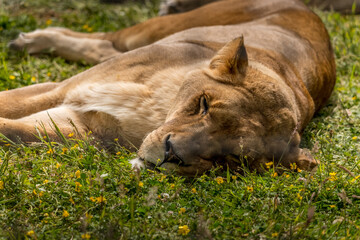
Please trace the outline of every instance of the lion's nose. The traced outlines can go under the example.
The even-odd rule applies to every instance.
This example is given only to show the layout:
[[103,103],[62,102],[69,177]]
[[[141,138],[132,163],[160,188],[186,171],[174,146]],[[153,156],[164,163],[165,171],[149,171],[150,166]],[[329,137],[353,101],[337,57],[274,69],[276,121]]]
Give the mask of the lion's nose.
[[174,150],[173,145],[170,139],[171,137],[171,135],[168,135],[165,140],[165,155],[164,160],[162,163],[162,164],[168,162],[166,163],[184,164],[183,160],[177,156]]
[[174,155],[173,148],[172,144],[170,140],[171,135],[168,135],[166,139],[165,140],[165,156],[164,161],[167,161],[168,160]]

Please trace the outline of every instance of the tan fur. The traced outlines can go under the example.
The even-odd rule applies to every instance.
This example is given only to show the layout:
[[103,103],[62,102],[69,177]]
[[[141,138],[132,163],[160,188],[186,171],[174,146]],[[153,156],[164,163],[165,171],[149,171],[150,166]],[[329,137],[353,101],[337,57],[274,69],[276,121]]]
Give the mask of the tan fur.
[[[112,42],[109,55],[100,52],[99,56],[111,59],[58,84],[41,84],[0,93],[0,131],[10,139],[28,142],[37,141],[35,126],[44,135],[44,127],[52,139],[60,140],[52,128],[49,115],[66,135],[74,131],[70,119],[77,127],[82,137],[91,130],[96,139],[106,143],[118,138],[120,143],[128,148],[139,149],[134,165],[160,166],[187,175],[195,175],[203,172],[218,164],[236,168],[244,164],[261,172],[263,162],[273,161],[288,168],[292,162],[305,169],[313,168],[317,163],[307,152],[299,148],[300,135],[315,113],[329,98],[335,82],[335,63],[327,31],[319,18],[298,0],[227,0],[213,3],[186,13],[155,18],[115,33],[82,34],[65,29],[47,29],[20,37],[35,46],[38,37],[44,33],[55,48],[67,39],[83,44],[88,41],[83,47],[93,50],[92,40]],[[21,41],[14,40],[13,47],[29,47]],[[76,55],[76,49],[68,48],[64,52]],[[114,53],[113,48],[117,51],[128,51],[121,54]],[[54,39],[53,35],[64,35]],[[101,61],[100,57],[94,57],[96,61]]]
[[[160,7],[159,15],[164,15],[184,12],[189,11],[209,3],[217,1],[225,1],[223,0],[163,0]],[[353,9],[353,5],[355,2],[355,12],[358,13],[360,12],[360,0],[302,0],[310,6],[318,8],[322,10],[332,10],[344,13],[352,13]]]

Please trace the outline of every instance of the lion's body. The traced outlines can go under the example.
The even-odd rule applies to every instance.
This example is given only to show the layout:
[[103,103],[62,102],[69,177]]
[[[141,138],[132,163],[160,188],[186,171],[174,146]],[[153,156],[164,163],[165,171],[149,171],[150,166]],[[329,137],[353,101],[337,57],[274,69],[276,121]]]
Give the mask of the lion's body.
[[[314,114],[329,98],[335,82],[335,64],[328,35],[320,19],[298,0],[244,1],[229,0],[213,3],[187,13],[156,18],[116,33],[89,35],[89,40],[112,42],[110,52],[131,50],[60,83],[52,83],[28,87],[0,93],[0,131],[13,140],[19,137],[24,141],[36,141],[34,126],[42,122],[53,139],[58,138],[48,125],[50,115],[65,135],[73,131],[73,126],[67,122],[70,117],[82,134],[92,130],[95,137],[105,142],[118,138],[125,147],[140,147],[139,158],[155,164],[158,159],[168,168],[173,168],[166,162],[169,152],[186,165],[180,173],[188,174],[209,169],[209,162],[232,156],[248,155],[252,160],[252,167],[263,161],[286,159],[285,166],[292,162],[312,163],[298,148],[301,133]],[[198,101],[204,97],[208,100],[200,106],[210,107],[208,112],[198,115],[188,111],[189,105],[198,108]],[[56,34],[74,41],[83,41],[84,35],[60,29]],[[244,43],[238,40],[225,44],[243,34],[247,53],[239,59],[236,54]],[[188,162],[193,158],[194,164]]]

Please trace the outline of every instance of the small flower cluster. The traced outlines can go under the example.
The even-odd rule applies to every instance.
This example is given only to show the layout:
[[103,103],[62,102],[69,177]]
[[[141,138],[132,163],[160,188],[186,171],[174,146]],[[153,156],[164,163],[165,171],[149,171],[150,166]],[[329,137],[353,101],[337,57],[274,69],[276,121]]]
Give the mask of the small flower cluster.
[[332,173],[329,173],[329,181],[336,181],[337,179],[336,174],[338,173],[334,172],[330,172]]
[[360,175],[357,176],[350,180],[351,183],[354,183],[356,180],[360,178]]
[[86,23],[85,26],[84,24],[82,28],[87,31],[90,32],[94,31],[93,30],[93,28],[89,27]]
[[182,225],[184,226],[179,226],[178,232],[179,234],[184,236],[188,234],[190,231],[189,227],[186,225]]
[[295,170],[299,172],[303,172],[302,171],[301,169],[297,167],[296,163],[292,163],[291,165],[290,163],[290,168],[291,170]]
[[99,197],[94,198],[96,197],[90,197],[90,200],[93,202],[102,203],[106,203],[107,199],[103,196],[99,196]]
[[80,192],[81,191],[80,187],[81,189],[82,185],[80,182],[75,182],[75,190],[76,192]]
[[223,183],[224,183],[224,179],[221,177],[217,177],[215,180],[219,185]]

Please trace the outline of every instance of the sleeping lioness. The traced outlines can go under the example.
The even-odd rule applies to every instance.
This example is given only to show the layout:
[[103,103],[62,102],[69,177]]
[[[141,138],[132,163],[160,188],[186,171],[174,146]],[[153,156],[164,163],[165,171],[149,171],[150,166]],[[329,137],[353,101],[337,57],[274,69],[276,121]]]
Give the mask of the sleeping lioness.
[[195,175],[210,169],[216,164],[227,165],[234,168],[245,163],[250,169],[258,169],[269,160],[286,167],[295,162],[301,169],[311,169],[317,162],[305,151],[299,148],[300,135],[317,110],[321,108],[330,96],[335,82],[335,63],[328,34],[321,20],[299,0],[227,0],[212,3],[189,12],[155,18],[115,33],[83,34],[60,28],[45,29],[22,35],[11,44],[15,48],[26,48],[31,52],[39,51],[43,48],[53,48],[56,53],[73,60],[82,59],[98,62],[111,58],[105,62],[60,83],[44,83],[0,93],[0,132],[13,141],[38,142],[37,131],[43,134],[45,129],[52,140],[61,140],[51,126],[53,120],[65,136],[74,131],[74,124],[82,137],[91,130],[95,138],[104,143],[117,138],[122,145],[129,148],[138,148],[138,158],[132,162],[136,165],[159,166],[186,175]]

